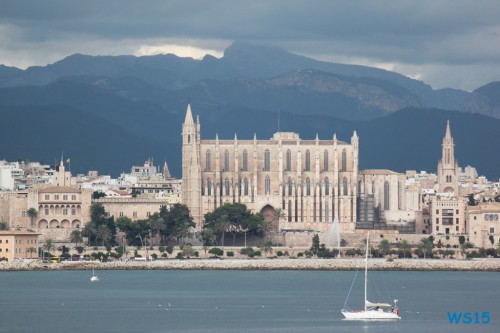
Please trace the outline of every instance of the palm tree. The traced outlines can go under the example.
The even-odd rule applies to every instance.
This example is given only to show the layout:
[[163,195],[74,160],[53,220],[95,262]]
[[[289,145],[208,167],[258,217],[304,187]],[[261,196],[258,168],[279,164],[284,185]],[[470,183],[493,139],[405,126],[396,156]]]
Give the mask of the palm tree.
[[411,249],[411,245],[409,244],[407,240],[402,240],[402,241],[397,243],[397,247],[404,252],[403,253],[404,258],[406,258],[406,252]]
[[86,223],[83,230],[83,234],[87,236],[88,240],[88,244],[86,245],[90,246],[91,241],[91,237],[94,236],[97,238],[96,233],[96,228],[95,224],[91,221],[90,221]]
[[224,240],[225,232],[231,230],[232,226],[227,216],[228,215],[222,215],[221,218],[216,222],[214,230],[218,233],[222,233],[222,246],[224,246]]
[[30,219],[30,227],[33,228],[34,228],[34,221],[38,216],[38,211],[34,208],[29,208],[26,213]]
[[182,240],[185,238],[189,238],[193,237],[194,234],[192,230],[192,224],[188,221],[183,221],[179,226],[178,224],[175,234],[178,239],[180,238]]
[[107,226],[103,225],[101,225],[97,230],[97,238],[99,238],[102,242],[102,246],[105,246],[106,242],[107,244],[111,237],[111,232]]
[[38,251],[37,250],[35,247],[29,247],[28,249],[27,247],[27,252],[30,253],[30,259],[32,259],[32,254]]
[[285,211],[281,208],[276,208],[274,213],[272,217],[272,222],[273,224],[277,222],[279,226],[279,222],[284,219],[285,219],[287,215]]
[[272,247],[272,243],[271,241],[267,241],[263,243],[262,243],[260,247],[259,247],[265,254],[274,252],[273,251]]
[[73,230],[70,235],[70,242],[75,243],[75,245],[77,245],[83,242],[82,234],[81,230],[75,229],[77,230]]
[[42,248],[45,252],[49,252],[50,253],[55,247],[53,243],[53,240],[49,238],[50,239],[46,239],[45,243],[42,247]]
[[383,255],[388,255],[391,249],[391,245],[388,240],[384,239],[385,240],[380,241],[379,246],[378,246],[380,251],[381,251]]
[[165,230],[165,225],[163,219],[159,218],[153,218],[148,221],[152,236],[157,238],[157,245],[159,245],[160,241],[160,236],[162,231]]

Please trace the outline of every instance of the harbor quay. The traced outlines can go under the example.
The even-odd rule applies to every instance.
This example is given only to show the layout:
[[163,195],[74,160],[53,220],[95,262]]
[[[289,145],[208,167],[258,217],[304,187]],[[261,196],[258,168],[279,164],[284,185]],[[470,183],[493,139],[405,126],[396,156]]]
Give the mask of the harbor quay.
[[[108,262],[90,261],[64,261],[60,263],[44,263],[39,260],[30,260],[7,262],[0,263],[0,271],[79,270],[210,270],[322,270],[341,271],[356,270],[364,267],[364,258],[344,259],[340,258],[330,259],[299,258],[295,259],[282,258],[248,259],[227,259],[215,258],[213,259],[171,259],[148,261],[125,260]],[[470,260],[450,259],[376,259],[369,259],[368,270],[391,271],[483,271],[500,272],[500,259],[474,259]]]

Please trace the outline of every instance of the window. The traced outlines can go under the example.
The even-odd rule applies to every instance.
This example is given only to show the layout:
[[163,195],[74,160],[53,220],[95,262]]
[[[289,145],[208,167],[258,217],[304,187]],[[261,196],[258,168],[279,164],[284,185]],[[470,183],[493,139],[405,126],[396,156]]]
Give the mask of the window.
[[267,148],[264,153],[264,171],[270,171],[270,152]]
[[439,218],[436,218],[436,224],[439,224]]
[[270,194],[270,177],[268,176],[266,176],[265,183],[265,194],[268,194],[266,195]]
[[310,171],[310,151],[308,150],[306,150],[305,165],[305,171]]
[[59,195],[54,195],[54,200],[59,200]]
[[208,179],[207,182],[207,192],[208,196],[211,196],[212,194],[212,183],[210,179]]
[[229,195],[230,187],[229,179],[227,178],[226,178],[224,183],[225,193],[223,193],[227,196]]
[[67,208],[63,208],[62,213],[63,211],[63,215],[68,215],[68,209]]
[[327,176],[324,181],[325,191],[325,195],[327,195],[327,197],[330,193],[330,188],[329,190],[330,185],[329,184],[329,180]]
[[292,182],[290,178],[288,178],[288,186],[287,184],[288,190],[288,196],[292,196],[293,192]]
[[191,141],[191,137],[189,133],[187,139],[189,140],[187,140],[189,144]]
[[457,216],[459,214],[459,210],[457,208],[456,212]]
[[490,227],[489,232],[490,234],[494,234],[495,232],[495,231],[494,227]]
[[68,195],[63,195],[63,200],[66,201],[68,200]]
[[224,155],[224,171],[229,171],[229,154],[228,150],[225,150]]
[[436,214],[439,214],[439,209],[436,209]]
[[205,163],[205,167],[206,171],[211,171],[211,154],[210,150],[207,150],[206,152]]
[[151,216],[151,212],[147,211],[149,212],[146,212],[146,214],[148,217]]
[[326,201],[325,204],[325,222],[328,222],[329,212],[329,207]]
[[137,218],[137,213],[135,210],[133,213],[133,218]]
[[76,210],[77,209],[73,208],[71,210],[71,215],[76,215]]
[[45,195],[45,200],[49,200],[50,198],[50,196],[49,195]]
[[341,171],[347,171],[346,164],[347,166],[347,153],[345,147],[342,152],[342,166]]
[[459,218],[456,218],[456,224],[459,224]]
[[122,211],[119,212],[119,217],[123,217],[124,216],[124,212]]
[[248,171],[248,153],[246,149],[243,152],[243,160],[242,171]]
[[76,195],[72,195],[71,201],[72,200],[76,200]]
[[244,195],[247,196],[249,195],[249,188],[248,184],[249,186],[248,180],[249,179],[245,178],[243,183],[244,187],[243,185],[244,189]]
[[47,207],[45,208],[44,209],[44,213],[45,215],[49,215],[49,208]]
[[307,178],[306,181],[306,195],[309,196],[311,195],[311,182],[309,178]]
[[436,226],[436,231],[439,231],[439,226]]
[[389,210],[390,206],[389,203],[390,198],[389,183],[386,181],[384,184],[384,210]]
[[286,155],[286,171],[291,171],[291,151],[289,150],[287,150]]
[[345,176],[343,179],[343,195],[348,195],[348,186],[347,179]]
[[324,162],[323,169],[324,171],[328,171],[328,164],[329,166],[328,157],[328,151],[326,150],[324,151],[324,155],[323,164]]

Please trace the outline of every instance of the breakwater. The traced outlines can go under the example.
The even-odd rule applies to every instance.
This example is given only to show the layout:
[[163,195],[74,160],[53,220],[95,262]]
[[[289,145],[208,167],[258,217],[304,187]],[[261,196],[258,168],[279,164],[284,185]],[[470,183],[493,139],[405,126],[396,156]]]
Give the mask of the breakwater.
[[[335,271],[364,269],[364,259],[219,259],[196,259],[180,260],[170,259],[168,260],[158,260],[149,262],[129,261],[102,262],[96,261],[67,261],[55,264],[45,264],[38,260],[26,261],[4,262],[0,263],[0,271],[53,270],[87,270],[91,269],[106,270],[330,270]],[[461,260],[439,259],[396,259],[392,260],[382,259],[370,259],[368,265],[370,270],[391,271],[485,271],[500,272],[500,259]]]

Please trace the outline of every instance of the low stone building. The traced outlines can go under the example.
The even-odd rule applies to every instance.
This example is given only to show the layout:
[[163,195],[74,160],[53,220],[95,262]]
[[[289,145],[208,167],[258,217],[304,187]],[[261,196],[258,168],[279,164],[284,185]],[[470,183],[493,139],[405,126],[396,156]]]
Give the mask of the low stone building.
[[[486,203],[481,203],[476,206],[468,206],[467,217],[469,228],[469,241],[477,247],[489,247],[498,245],[500,241],[500,203],[495,202],[493,203],[490,202]],[[491,237],[493,240],[493,245],[490,239]]]

